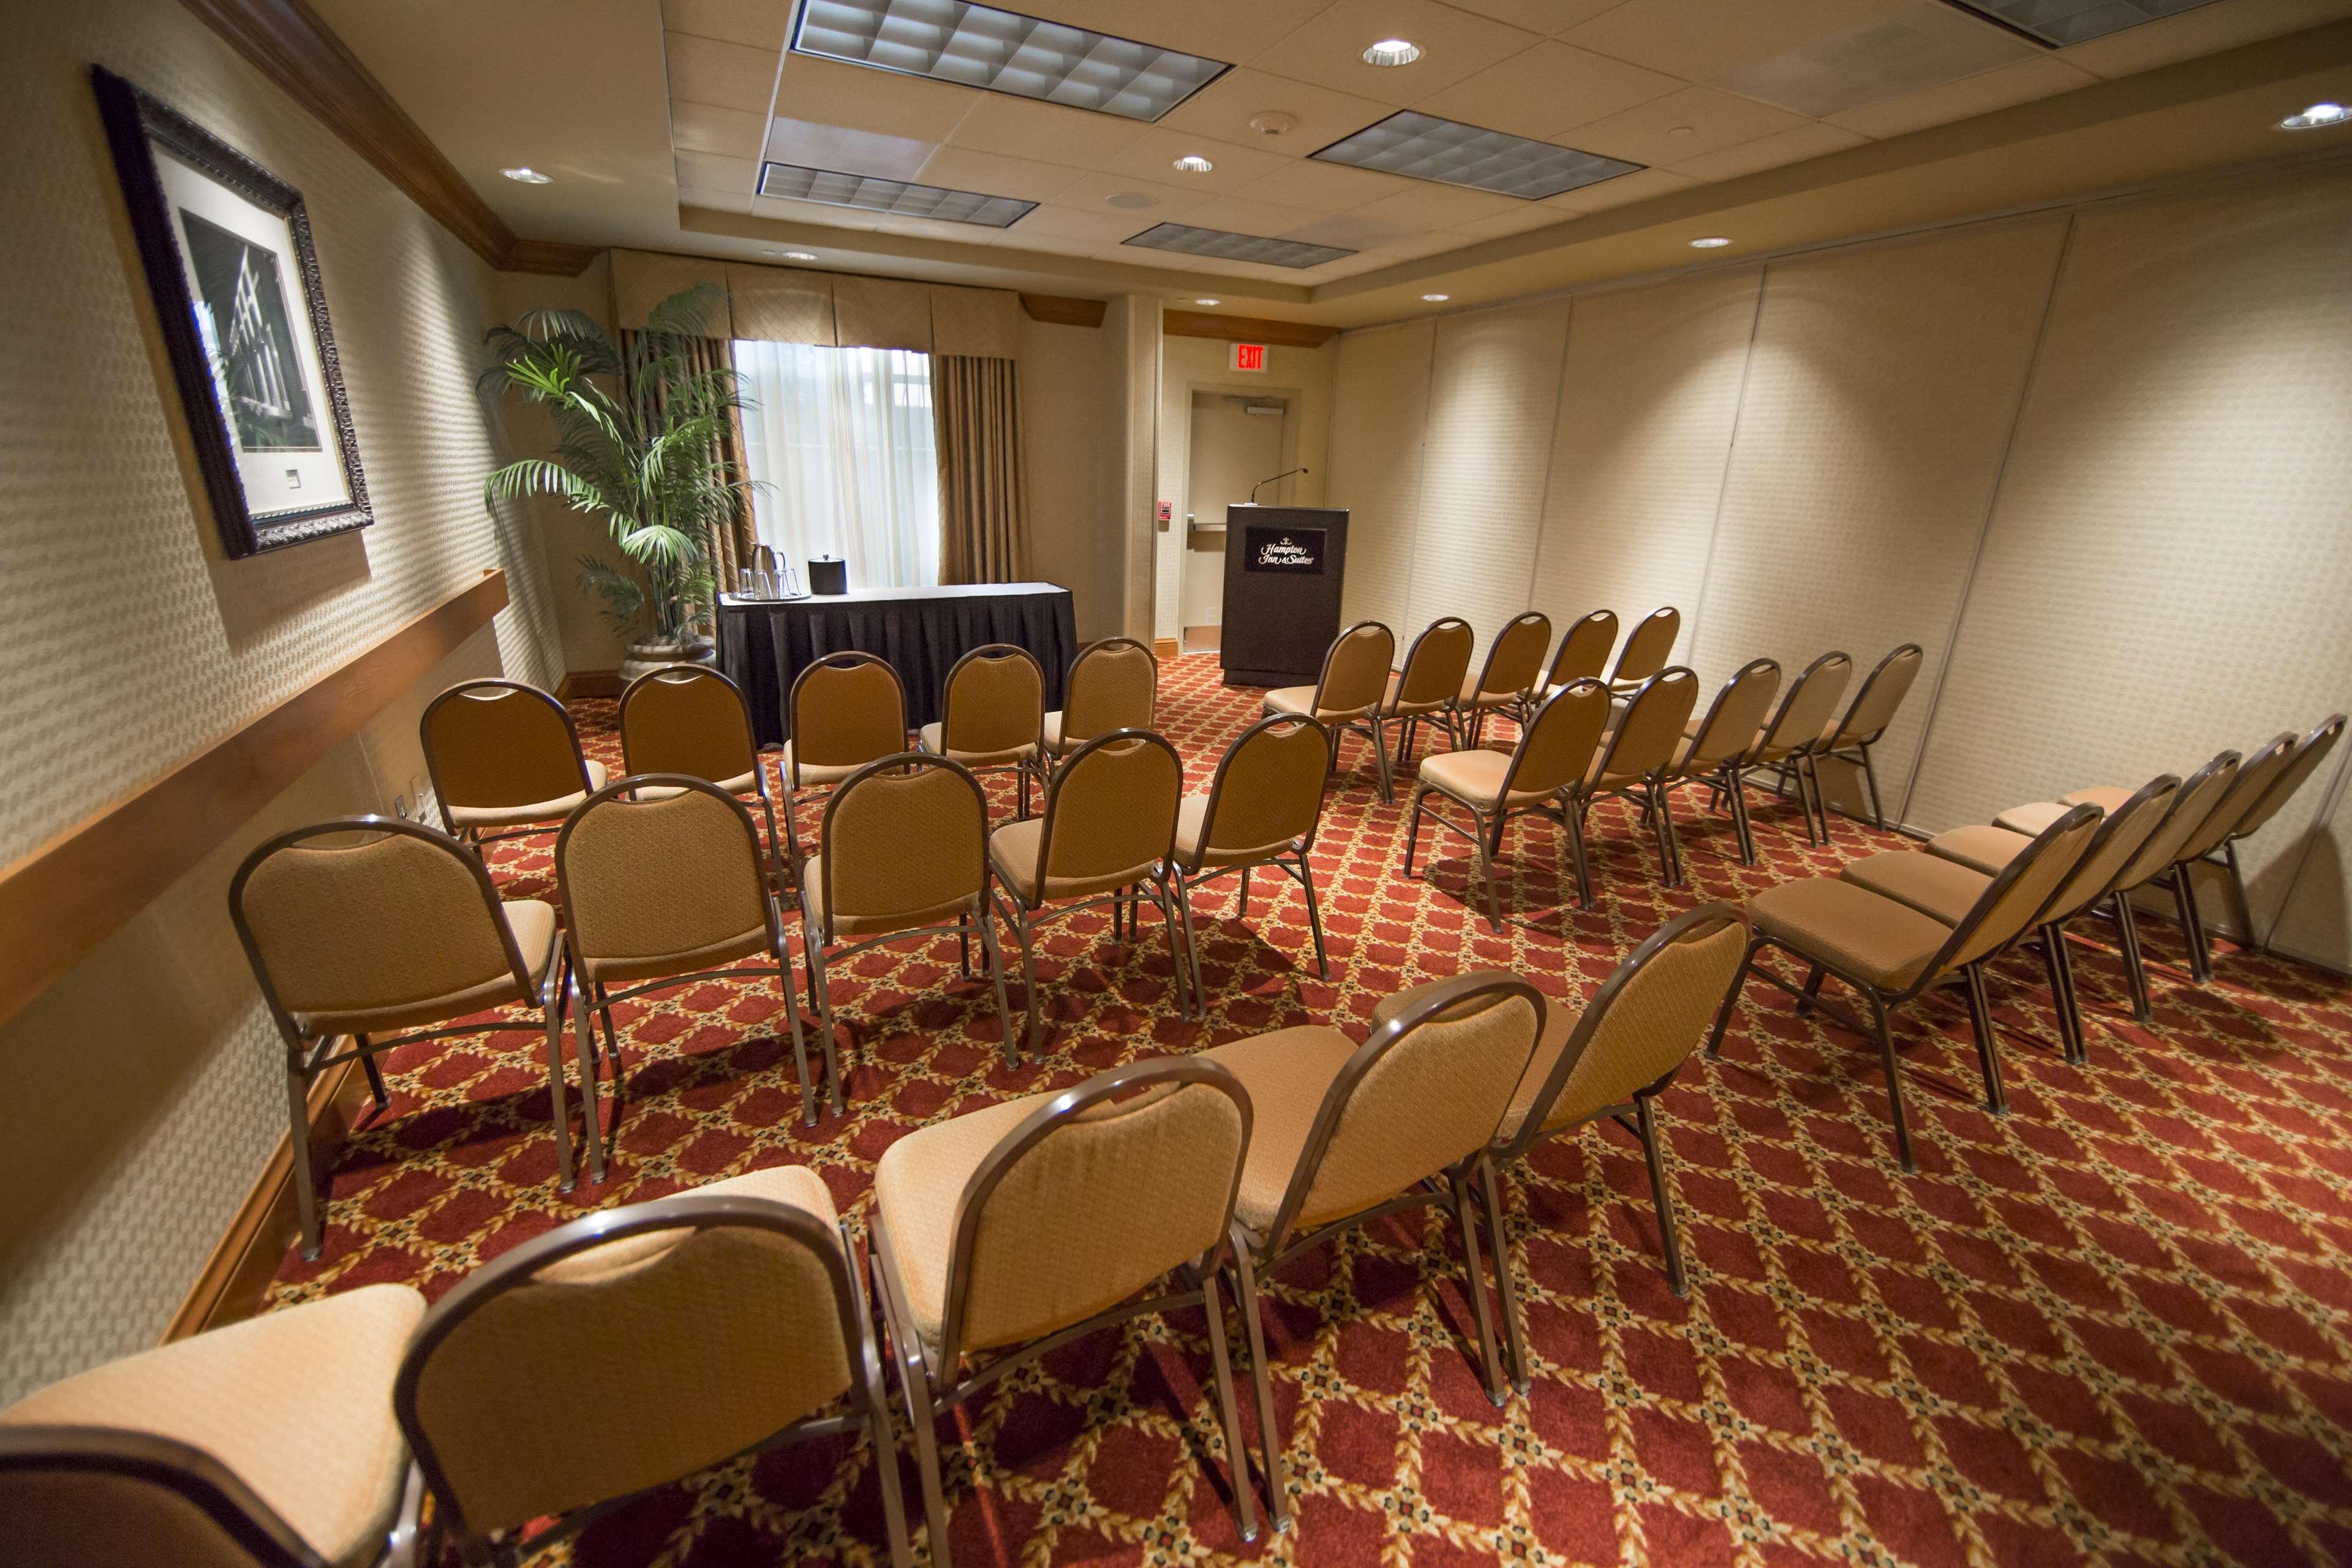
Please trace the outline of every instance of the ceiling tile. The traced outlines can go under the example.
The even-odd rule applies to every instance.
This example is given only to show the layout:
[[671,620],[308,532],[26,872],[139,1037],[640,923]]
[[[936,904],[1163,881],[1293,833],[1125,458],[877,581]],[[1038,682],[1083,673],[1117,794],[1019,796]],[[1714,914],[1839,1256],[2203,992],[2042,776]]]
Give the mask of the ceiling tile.
[[1276,203],[1315,211],[1341,212],[1411,187],[1412,183],[1402,176],[1311,160],[1297,160],[1273,174],[1250,182],[1234,194],[1248,199]]
[[[1095,164],[1097,169],[1215,194],[1231,193],[1252,180],[1278,170],[1294,159],[1281,154],[1232,143],[1217,142],[1204,136],[1156,126],[1116,154]],[[1185,174],[1172,167],[1175,160],[1189,153],[1208,158],[1214,166],[1211,173]]]
[[2352,5],[2344,0],[2225,0],[2195,10],[2131,27],[2058,51],[2057,58],[2104,78],[2116,78],[2303,29],[2352,15]]
[[1327,0],[1003,0],[1004,7],[1050,20],[1227,62],[1238,61],[1272,46],[1332,2]]
[[[1245,62],[1257,68],[1402,107],[1463,79],[1537,42],[1537,35],[1427,0],[1352,0],[1331,7],[1264,53]],[[1424,50],[1420,60],[1400,68],[1365,65],[1360,52],[1372,42],[1397,37],[1417,43]]]
[[1631,0],[1561,34],[1568,43],[1695,81],[1712,81],[1740,67],[1778,55],[1822,37],[1882,22],[1927,0],[1770,0],[1767,3],[1724,4],[1724,0]]
[[933,153],[917,177],[924,184],[1043,202],[1057,196],[1085,174],[1084,170],[954,147],[943,147]]
[[1457,232],[1441,231],[1424,234],[1380,247],[1376,253],[1392,263],[1461,248],[1476,242]]
[[1555,42],[1544,41],[1411,105],[1421,112],[1538,140],[1559,141],[1564,129],[1604,117],[1678,90],[1687,84],[1679,79]]
[[1981,18],[1935,0],[1904,0],[1904,7],[1863,26],[1823,35],[1781,53],[1744,64],[1713,79],[1713,84],[1810,116],[1823,117],[1887,100],[1999,66],[2041,57],[2039,46],[1987,25]]
[[[1057,205],[1121,213],[1135,219],[1138,229],[1189,213],[1213,197],[1214,193],[1200,188],[1189,189],[1133,179],[1118,174],[1096,172],[1083,174],[1057,197]],[[1152,198],[1153,205],[1141,208],[1118,208],[1106,205],[1106,196],[1133,193]]]
[[833,124],[919,142],[942,142],[983,97],[1000,96],[927,79],[788,53],[776,95],[775,113],[796,120]]
[[1574,129],[1573,143],[1583,150],[1645,165],[1670,165],[1807,123],[1804,118],[1745,98],[1703,87],[1693,87]]
[[1579,214],[1597,212],[1636,203],[1693,187],[1702,182],[1662,168],[1649,168],[1562,194],[1539,205]]
[[[1392,105],[1244,67],[1234,69],[1194,94],[1159,122],[1165,128],[1198,132],[1223,141],[1299,155],[1310,153],[1389,115]],[[1265,138],[1249,128],[1248,120],[1268,110],[1288,113],[1299,122],[1296,128],[1277,138]]]
[[1313,216],[1287,206],[1220,195],[1190,211],[1181,221],[1189,226],[1277,237]]
[[669,98],[767,114],[776,79],[777,52],[677,33],[664,33]]
[[1005,231],[1016,237],[1026,236],[1082,242],[1087,245],[1114,244],[1156,222],[1150,215],[1123,213],[1115,209],[1071,207],[1050,204],[1041,205],[1017,221]]
[[751,213],[753,197],[749,190],[730,192],[682,187],[678,193],[679,206],[747,215]]
[[1454,226],[1450,232],[1475,239],[1497,238],[1570,221],[1578,215],[1538,203],[1525,205],[1519,211],[1495,215]]
[[763,153],[767,159],[808,167],[912,181],[934,150],[935,143],[830,124],[780,117],[772,121]]
[[1431,231],[1425,226],[1402,224],[1368,218],[1356,214],[1325,215],[1278,231],[1278,237],[1361,251],[1377,248],[1420,237]]
[[953,145],[1014,157],[1080,166],[1096,166],[1139,139],[1147,127],[1125,119],[1004,94],[981,93],[946,140]]
[[1815,123],[1803,125],[1701,156],[1674,166],[1674,171],[1706,182],[1724,181],[1832,153],[1866,142],[1866,137],[1832,126]]
[[672,139],[675,148],[740,157],[757,157],[764,142],[768,125],[763,114],[681,100],[672,102]]
[[854,230],[871,230],[877,215],[865,210],[802,201],[794,199],[755,195],[751,204],[752,216],[796,223]]
[[1455,6],[1506,24],[1542,33],[1557,34],[1622,4],[1624,0],[1449,0]]
[[2087,86],[2100,79],[2053,56],[2042,56],[1937,86],[1889,101],[1832,116],[1827,122],[1877,140],[1966,119]]
[[762,48],[772,57],[782,50],[793,8],[791,0],[663,0],[661,10],[664,30]]
[[1414,182],[1411,188],[1351,210],[1349,216],[1431,228],[1451,227],[1481,217],[1517,209],[1530,205],[1517,198],[1423,182]]
[[758,184],[759,162],[755,159],[732,157],[683,150],[675,158],[678,186],[723,191],[742,191],[748,195]]

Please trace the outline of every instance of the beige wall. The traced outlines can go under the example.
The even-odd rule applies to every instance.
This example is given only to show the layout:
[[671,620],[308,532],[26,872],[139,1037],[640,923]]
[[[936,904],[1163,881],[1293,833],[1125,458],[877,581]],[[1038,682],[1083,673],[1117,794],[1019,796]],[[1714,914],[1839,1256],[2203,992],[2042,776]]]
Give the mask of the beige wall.
[[[1353,508],[1349,608],[1411,634],[1435,614],[1467,614],[1486,636],[1530,602],[1557,623],[1604,605],[1629,621],[1663,602],[1685,611],[1681,656],[1712,685],[1759,654],[1794,669],[1832,647],[1850,651],[1861,673],[1898,641],[1920,642],[1928,658],[1919,686],[1879,753],[1888,810],[1931,832],[2088,783],[2137,784],[2351,705],[2352,429],[2352,176],[2336,166],[2196,187],[1343,336],[1334,415],[1330,503]],[[2352,967],[2352,896],[2339,836],[2352,827],[2329,771],[2248,847],[2257,925],[2285,950]],[[1542,470],[1540,526],[1526,522],[1528,475]]]
[[[486,516],[480,489],[506,440],[472,390],[482,333],[499,312],[492,274],[476,258],[170,0],[48,0],[18,8],[0,70],[0,199],[12,240],[0,249],[0,283],[16,304],[0,405],[0,608],[13,635],[0,674],[0,719],[16,777],[0,798],[0,863],[15,859],[101,805],[157,775],[495,565],[506,567],[514,604],[409,699],[352,739],[0,1032],[0,1402],[54,1377],[154,1341],[286,1126],[278,1050],[229,931],[221,895],[236,858],[268,830],[334,812],[386,806],[419,770],[414,723],[423,691],[447,675],[499,669],[544,682],[561,674],[557,622],[540,551],[520,519]],[[365,531],[234,563],[224,559],[176,424],[179,414],[87,79],[93,60],[129,77],[299,187],[306,197],[377,522]]]
[[1087,640],[1118,633],[1120,577],[1113,568],[1103,503],[1100,454],[1114,442],[1117,429],[1104,398],[1104,332],[1099,329],[1037,321],[1024,314],[1021,321],[1019,379],[1031,531],[1031,575],[1071,588],[1078,635]]

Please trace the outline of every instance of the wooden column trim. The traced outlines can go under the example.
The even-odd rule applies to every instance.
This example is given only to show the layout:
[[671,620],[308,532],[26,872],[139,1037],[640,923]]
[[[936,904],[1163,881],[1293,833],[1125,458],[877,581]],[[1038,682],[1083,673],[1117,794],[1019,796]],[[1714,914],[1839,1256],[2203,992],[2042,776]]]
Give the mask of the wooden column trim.
[[438,605],[409,621],[164,773],[72,826],[0,871],[0,1026],[5,1024],[349,737],[387,703],[411,688],[509,603],[504,571],[492,569]]
[[1108,304],[1106,300],[1023,292],[1020,296],[1023,310],[1030,318],[1043,322],[1100,328]]

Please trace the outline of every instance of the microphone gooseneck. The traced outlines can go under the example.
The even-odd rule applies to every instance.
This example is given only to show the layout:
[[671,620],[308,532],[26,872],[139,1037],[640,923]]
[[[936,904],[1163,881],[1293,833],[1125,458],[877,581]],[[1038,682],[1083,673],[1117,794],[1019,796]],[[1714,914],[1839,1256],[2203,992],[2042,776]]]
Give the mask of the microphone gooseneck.
[[1312,471],[1308,467],[1301,466],[1259,481],[1254,485],[1250,493],[1249,504],[1255,505],[1257,491],[1266,485],[1295,475],[1304,475]]

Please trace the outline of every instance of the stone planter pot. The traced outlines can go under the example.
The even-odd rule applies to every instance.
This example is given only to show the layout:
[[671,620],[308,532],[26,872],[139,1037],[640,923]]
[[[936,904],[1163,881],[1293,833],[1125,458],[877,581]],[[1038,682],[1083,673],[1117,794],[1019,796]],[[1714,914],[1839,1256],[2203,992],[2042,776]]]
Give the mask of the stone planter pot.
[[686,643],[638,642],[628,645],[625,651],[625,656],[616,673],[621,683],[625,686],[648,671],[669,665],[685,664],[713,666],[717,661],[717,649],[714,642],[707,638],[696,638]]

